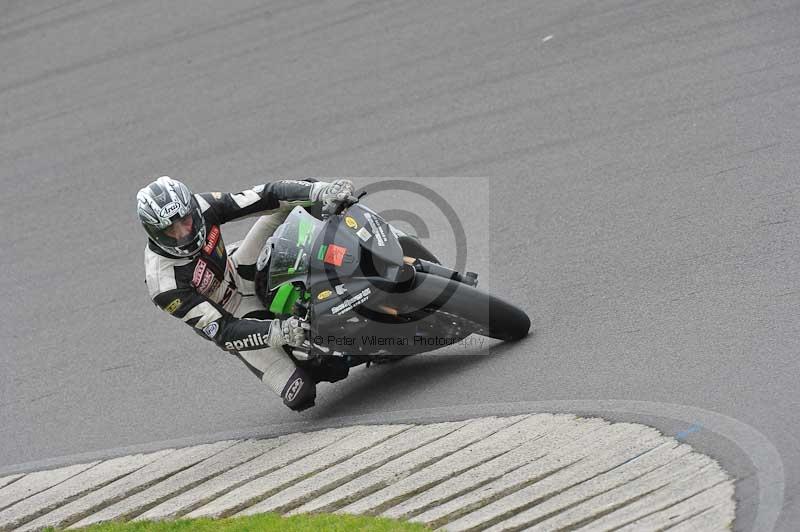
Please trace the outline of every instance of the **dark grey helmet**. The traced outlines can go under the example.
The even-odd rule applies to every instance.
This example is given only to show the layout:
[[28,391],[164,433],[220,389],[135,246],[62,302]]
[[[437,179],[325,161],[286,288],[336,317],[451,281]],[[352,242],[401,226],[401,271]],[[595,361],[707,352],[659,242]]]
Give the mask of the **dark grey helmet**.
[[[163,176],[137,192],[137,209],[139,218],[150,239],[168,254],[178,257],[192,257],[198,254],[205,242],[206,236],[206,227],[200,206],[189,188],[184,184],[167,176]],[[191,228],[188,233],[177,238],[169,235],[175,231],[169,229],[173,223],[182,222],[186,227],[191,219]]]

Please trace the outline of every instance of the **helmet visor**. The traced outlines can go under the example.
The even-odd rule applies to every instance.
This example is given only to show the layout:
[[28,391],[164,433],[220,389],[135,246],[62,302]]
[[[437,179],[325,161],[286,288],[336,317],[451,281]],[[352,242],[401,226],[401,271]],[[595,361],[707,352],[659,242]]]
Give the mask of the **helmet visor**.
[[154,231],[152,235],[157,244],[168,252],[175,255],[182,256],[192,255],[199,251],[204,243],[205,237],[205,224],[199,209],[191,208],[188,213],[181,217],[175,216],[172,224],[161,230]]

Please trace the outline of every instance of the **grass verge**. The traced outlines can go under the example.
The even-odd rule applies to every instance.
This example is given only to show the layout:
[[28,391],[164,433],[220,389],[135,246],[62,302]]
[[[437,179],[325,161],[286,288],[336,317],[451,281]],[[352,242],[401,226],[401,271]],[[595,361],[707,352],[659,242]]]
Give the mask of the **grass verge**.
[[[78,529],[83,532],[247,532],[252,531],[275,532],[315,532],[319,531],[346,532],[356,531],[371,532],[425,532],[431,530],[420,524],[367,516],[336,515],[328,514],[313,514],[284,517],[277,514],[261,514],[253,516],[221,519],[187,519],[174,521],[140,522],[109,522]],[[48,527],[47,531],[57,530]]]

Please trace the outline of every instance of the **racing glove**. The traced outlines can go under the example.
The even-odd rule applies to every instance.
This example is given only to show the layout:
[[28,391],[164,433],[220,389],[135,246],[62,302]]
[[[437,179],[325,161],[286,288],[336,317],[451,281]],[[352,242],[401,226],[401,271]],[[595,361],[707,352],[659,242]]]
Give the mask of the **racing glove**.
[[320,201],[323,205],[323,212],[332,213],[344,202],[353,195],[354,189],[354,184],[349,179],[337,179],[330,183],[322,182],[317,182],[313,184],[310,196],[312,201]]
[[307,330],[311,328],[307,322],[301,322],[297,317],[292,317],[285,320],[276,319],[272,320],[270,327],[268,344],[272,347],[281,347],[285,345],[289,345],[295,347],[299,347],[303,345],[307,337]]

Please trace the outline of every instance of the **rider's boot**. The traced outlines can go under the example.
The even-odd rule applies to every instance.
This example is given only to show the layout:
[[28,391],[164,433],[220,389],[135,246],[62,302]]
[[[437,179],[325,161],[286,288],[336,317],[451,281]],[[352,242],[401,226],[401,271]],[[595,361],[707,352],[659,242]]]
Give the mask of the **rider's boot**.
[[238,352],[233,352],[264,384],[283,399],[284,404],[293,410],[300,411],[313,406],[316,395],[316,388],[314,380],[301,368],[297,367],[292,359],[281,348],[268,348],[255,350]]

